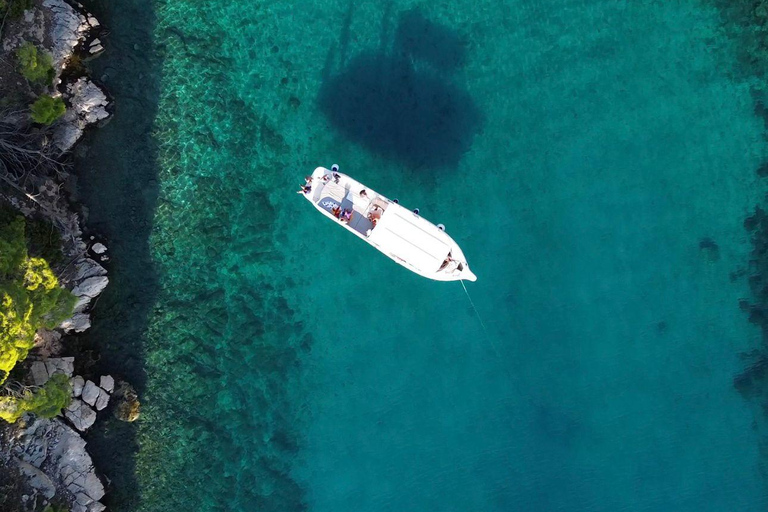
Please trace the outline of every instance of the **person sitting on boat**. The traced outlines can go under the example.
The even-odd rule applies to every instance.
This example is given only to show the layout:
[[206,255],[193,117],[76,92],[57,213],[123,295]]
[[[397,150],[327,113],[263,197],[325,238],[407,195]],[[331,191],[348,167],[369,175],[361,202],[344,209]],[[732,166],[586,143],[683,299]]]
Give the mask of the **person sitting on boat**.
[[305,185],[301,187],[301,189],[296,192],[299,194],[303,193],[304,194],[308,194],[311,190],[311,186],[309,185]]
[[341,175],[335,172],[333,174],[334,182],[338,185],[341,177]]
[[365,189],[362,189],[359,194],[359,196],[363,197],[367,197],[367,193]]
[[352,210],[346,209],[344,209],[341,213],[340,220],[343,222],[348,222],[351,220],[352,216]]
[[308,186],[313,180],[312,176],[308,176],[310,175],[306,176],[305,177],[305,182]]
[[322,177],[322,181],[325,183],[327,183],[330,179],[330,175],[326,174],[325,173]]
[[448,255],[442,264],[438,271],[441,271],[445,269],[451,262],[457,261],[452,258],[451,252],[449,252]]
[[331,210],[331,211],[334,216],[334,217],[339,218],[341,213],[341,209],[339,205],[335,205]]

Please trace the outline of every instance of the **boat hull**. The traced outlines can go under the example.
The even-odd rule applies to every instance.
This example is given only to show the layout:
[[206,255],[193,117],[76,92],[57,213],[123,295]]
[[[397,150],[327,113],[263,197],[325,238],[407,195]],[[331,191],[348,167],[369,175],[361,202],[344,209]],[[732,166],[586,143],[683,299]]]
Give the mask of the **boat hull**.
[[342,173],[318,166],[312,173],[311,190],[302,195],[323,215],[375,248],[397,263],[426,278],[439,281],[476,280],[475,274],[470,270],[463,252],[457,243],[442,229],[420,216]]

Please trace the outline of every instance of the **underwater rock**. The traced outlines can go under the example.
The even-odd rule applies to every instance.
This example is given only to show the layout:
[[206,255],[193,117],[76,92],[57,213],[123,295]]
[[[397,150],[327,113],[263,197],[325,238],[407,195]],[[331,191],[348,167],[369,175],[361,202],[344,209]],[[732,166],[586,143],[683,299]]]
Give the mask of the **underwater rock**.
[[126,382],[120,381],[117,386],[114,395],[120,401],[114,411],[114,416],[121,421],[132,422],[139,418],[140,414],[140,404],[136,392],[132,386]]
[[715,241],[708,237],[700,239],[699,246],[700,250],[704,253],[709,261],[715,261],[719,260],[719,247]]

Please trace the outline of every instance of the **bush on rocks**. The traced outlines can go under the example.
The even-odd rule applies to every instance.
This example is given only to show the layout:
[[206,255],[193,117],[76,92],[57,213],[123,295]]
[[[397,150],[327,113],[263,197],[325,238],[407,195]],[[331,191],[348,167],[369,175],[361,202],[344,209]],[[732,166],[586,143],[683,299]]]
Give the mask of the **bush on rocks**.
[[13,396],[0,397],[0,419],[13,423],[26,413],[31,413],[44,418],[52,418],[61,412],[61,410],[69,405],[72,392],[68,377],[62,373],[56,373],[41,387],[33,390],[28,388]]
[[40,124],[49,125],[61,117],[65,113],[66,109],[63,99],[60,96],[55,98],[47,95],[42,95],[31,106],[31,116],[33,121]]
[[25,220],[21,215],[11,219],[0,222],[0,384],[4,383],[9,373],[17,362],[25,358],[28,352],[33,347],[35,332],[41,327],[52,328],[71,315],[76,298],[65,289],[60,287],[57,279],[45,259],[28,256],[25,232]]
[[40,52],[34,44],[26,42],[16,52],[17,57],[21,74],[30,82],[51,85],[55,74],[52,64],[52,56],[45,52]]

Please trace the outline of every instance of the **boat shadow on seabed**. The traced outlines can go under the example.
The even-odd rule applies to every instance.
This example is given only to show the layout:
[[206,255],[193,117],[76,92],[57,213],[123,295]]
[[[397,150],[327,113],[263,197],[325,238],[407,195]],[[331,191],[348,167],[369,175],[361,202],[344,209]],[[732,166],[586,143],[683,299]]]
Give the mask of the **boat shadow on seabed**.
[[379,51],[364,51],[346,62],[346,49],[352,15],[351,3],[340,40],[339,59],[343,67],[338,73],[331,70],[337,54],[335,46],[329,51],[318,100],[320,109],[343,135],[373,152],[420,169],[456,167],[462,156],[470,147],[474,136],[482,124],[482,116],[469,94],[455,84],[451,73],[465,63],[465,41],[450,29],[427,20],[418,10],[405,11],[399,18],[391,50],[387,51],[389,39],[387,25],[389,12],[385,13]]

